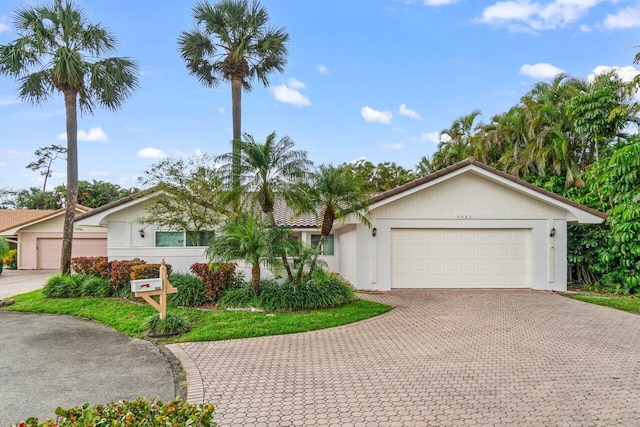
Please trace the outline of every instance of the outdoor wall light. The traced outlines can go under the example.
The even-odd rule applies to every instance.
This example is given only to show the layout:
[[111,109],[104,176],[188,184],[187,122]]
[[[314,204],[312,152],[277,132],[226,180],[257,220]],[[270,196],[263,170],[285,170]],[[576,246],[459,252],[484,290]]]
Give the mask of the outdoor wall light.
[[552,238],[556,235],[556,231],[555,227],[550,230],[550,234],[549,234]]
[[377,228],[374,227],[372,230],[372,235],[374,238],[377,234]]
[[139,229],[139,234],[141,238],[144,238],[145,237],[145,233],[144,229]]

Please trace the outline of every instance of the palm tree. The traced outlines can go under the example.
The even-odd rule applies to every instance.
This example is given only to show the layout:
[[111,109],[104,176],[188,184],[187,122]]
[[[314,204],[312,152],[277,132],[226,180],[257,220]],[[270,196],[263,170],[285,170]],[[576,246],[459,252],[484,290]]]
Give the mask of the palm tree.
[[67,154],[67,178],[66,211],[64,223],[61,262],[61,273],[69,274],[73,234],[73,224],[78,191],[77,111],[92,113],[96,105],[117,111],[138,86],[136,63],[128,58],[113,57],[95,60],[105,53],[115,51],[115,38],[108,30],[99,24],[89,23],[83,10],[70,1],[54,0],[53,5],[19,9],[14,16],[14,24],[19,37],[11,43],[0,46],[0,73],[19,79],[19,97],[32,104],[41,104],[54,94],[60,93],[64,96],[66,116]]
[[355,178],[348,166],[320,165],[315,172],[311,174],[309,183],[301,186],[300,194],[295,200],[295,204],[298,211],[316,214],[321,231],[321,235],[316,248],[321,249],[326,239],[330,234],[336,219],[345,219],[348,214],[353,214],[366,225],[370,225],[367,207],[370,201],[370,194],[362,190],[362,183]]
[[[257,143],[250,134],[245,134],[245,140],[239,144],[239,153],[232,153],[219,158],[227,163],[223,166],[226,176],[233,176],[234,163],[239,164],[240,172],[240,187],[235,187],[247,195],[244,199],[258,204],[261,210],[267,217],[269,225],[273,228],[277,227],[273,211],[277,199],[289,199],[291,187],[305,178],[312,163],[307,157],[307,152],[300,150],[294,150],[295,143],[287,136],[277,140],[277,136],[275,132],[268,135],[264,143]],[[283,251],[281,257],[289,278],[294,279]],[[235,154],[239,154],[239,161],[234,162]]]
[[189,32],[183,31],[178,39],[179,49],[190,74],[195,75],[206,87],[216,87],[222,79],[231,82],[233,132],[232,151],[234,155],[234,184],[239,186],[239,155],[242,131],[241,126],[241,102],[242,88],[249,92],[252,88],[251,80],[256,77],[265,87],[269,85],[268,75],[275,71],[283,72],[286,62],[288,35],[283,28],[276,29],[268,27],[269,17],[267,10],[256,1],[249,4],[247,0],[221,0],[213,6],[205,0],[196,4],[192,11],[197,28]]
[[229,221],[223,225],[217,234],[212,237],[206,250],[206,254],[210,261],[222,261],[226,262],[241,259],[251,264],[251,282],[254,293],[257,297],[260,292],[260,286],[261,264],[269,265],[271,260],[269,243],[272,239],[269,234],[269,229],[261,220],[250,214],[242,214],[234,221]]

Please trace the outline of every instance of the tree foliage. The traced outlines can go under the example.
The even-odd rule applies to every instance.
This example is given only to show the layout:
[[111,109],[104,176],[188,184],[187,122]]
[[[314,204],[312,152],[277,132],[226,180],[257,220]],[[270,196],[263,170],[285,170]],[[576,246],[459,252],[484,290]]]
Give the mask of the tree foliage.
[[146,208],[147,215],[139,219],[143,224],[150,224],[172,230],[189,231],[194,233],[196,246],[202,246],[200,231],[213,231],[229,213],[222,197],[223,183],[222,176],[216,166],[208,155],[203,155],[186,160],[175,158],[166,158],[154,164],[140,177],[139,181],[142,186],[165,192],[165,196],[152,199]]
[[242,134],[241,123],[241,99],[242,89],[248,91],[252,89],[251,81],[256,78],[266,87],[269,83],[268,76],[275,71],[283,73],[287,60],[287,45],[289,37],[284,28],[274,28],[269,25],[270,18],[267,10],[256,1],[250,3],[246,0],[221,0],[212,5],[206,0],[196,4],[193,11],[196,28],[188,32],[183,30],[178,39],[179,49],[188,71],[207,87],[215,87],[223,80],[231,82],[233,134],[232,148],[234,163],[234,184],[239,185],[240,164],[240,146]]
[[100,59],[103,54],[115,51],[115,39],[107,29],[100,24],[90,23],[82,9],[69,0],[54,0],[53,4],[19,9],[14,13],[14,26],[18,36],[14,41],[0,47],[0,73],[17,79],[19,83],[19,95],[24,101],[38,105],[46,101],[54,94],[63,94],[65,105],[67,149],[67,178],[66,211],[63,232],[61,270],[63,274],[69,274],[73,236],[73,223],[76,209],[78,186],[77,109],[91,114],[96,106],[118,110],[138,86],[136,63],[129,58],[113,57]]
[[40,171],[40,175],[44,177],[42,192],[46,191],[47,180],[51,177],[53,172],[52,168],[53,162],[59,158],[65,159],[66,149],[65,147],[58,145],[52,145],[50,146],[38,148],[34,153],[37,158],[34,162],[29,163],[26,168],[35,171]]

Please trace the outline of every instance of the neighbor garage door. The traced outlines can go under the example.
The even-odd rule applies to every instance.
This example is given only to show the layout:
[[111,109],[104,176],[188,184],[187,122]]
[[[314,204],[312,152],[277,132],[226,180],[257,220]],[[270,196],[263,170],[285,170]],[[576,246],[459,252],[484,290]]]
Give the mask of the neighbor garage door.
[[[38,260],[37,269],[58,269],[60,266],[60,260],[62,244],[62,239],[58,238],[37,238],[37,256]],[[107,256],[107,242],[105,238],[75,238],[72,247],[72,257],[80,257]]]
[[530,278],[530,230],[526,229],[391,229],[391,272],[393,288],[529,288]]

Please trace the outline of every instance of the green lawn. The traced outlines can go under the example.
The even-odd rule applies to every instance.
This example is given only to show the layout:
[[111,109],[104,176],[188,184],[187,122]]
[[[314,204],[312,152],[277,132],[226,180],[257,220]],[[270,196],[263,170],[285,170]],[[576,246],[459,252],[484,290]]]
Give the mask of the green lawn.
[[[281,313],[266,313],[239,311],[234,312],[190,309],[186,308],[169,308],[169,311],[185,315],[193,325],[191,331],[176,337],[160,340],[164,342],[208,341],[265,336],[310,331],[338,326],[369,318],[386,312],[392,308],[387,305],[361,300],[341,307],[307,312]],[[140,338],[144,335],[144,322],[147,317],[155,313],[155,310],[146,304],[139,305],[120,299],[83,298],[61,299],[44,298],[41,289],[14,297],[15,304],[6,308],[7,311],[16,311],[70,315],[94,319],[130,336]]]
[[581,293],[573,295],[567,295],[571,298],[590,303],[609,307],[637,314],[640,313],[640,298],[635,296],[622,296],[603,294],[594,294]]

